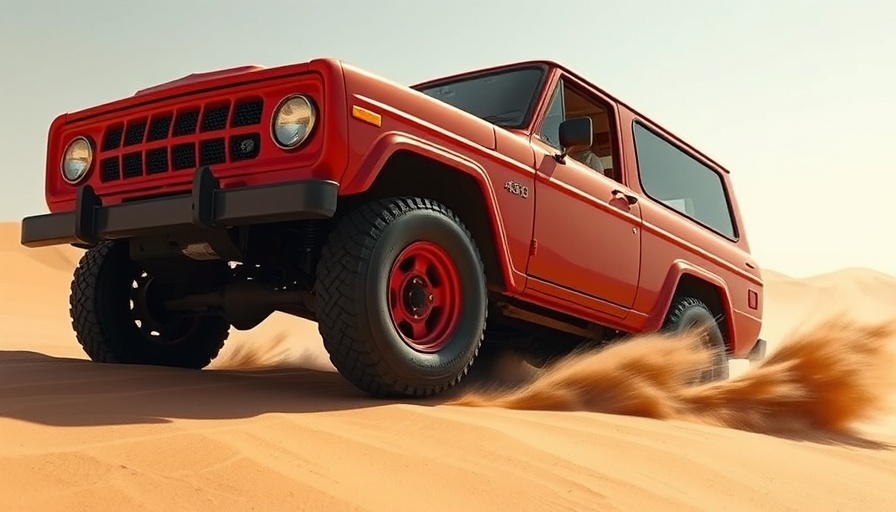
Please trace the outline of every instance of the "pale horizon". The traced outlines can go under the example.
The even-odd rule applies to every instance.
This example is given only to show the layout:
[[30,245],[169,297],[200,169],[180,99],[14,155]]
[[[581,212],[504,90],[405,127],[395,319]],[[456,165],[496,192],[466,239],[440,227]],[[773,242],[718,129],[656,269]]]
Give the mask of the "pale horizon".
[[247,3],[230,1],[178,3],[171,0],[130,4],[88,0],[72,4],[45,0],[7,8],[0,23],[2,77],[0,149],[6,158],[0,205],[0,221],[19,222],[23,216],[46,212],[43,194],[46,132],[54,116],[131,95],[137,90],[192,73],[249,64],[274,66],[326,56],[339,58],[402,84],[409,84],[469,69],[541,57],[561,62],[682,137],[731,171],[752,251],[763,268],[798,277],[863,266],[896,276],[896,249],[887,220],[896,219],[896,202],[889,198],[896,183],[891,167],[896,159],[896,98],[896,73],[891,63],[896,61],[896,1],[757,1],[745,3],[633,1],[622,5],[593,1],[564,2],[562,12],[551,13],[544,2],[519,1],[512,8],[483,3],[387,2],[333,2],[323,6],[281,1]]

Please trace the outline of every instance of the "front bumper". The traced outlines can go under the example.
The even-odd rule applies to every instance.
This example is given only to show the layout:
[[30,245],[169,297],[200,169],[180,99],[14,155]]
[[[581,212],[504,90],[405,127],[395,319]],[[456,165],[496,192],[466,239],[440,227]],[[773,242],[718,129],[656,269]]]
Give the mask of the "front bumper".
[[338,183],[331,181],[315,180],[220,190],[218,181],[206,166],[195,170],[191,194],[104,206],[89,185],[80,186],[77,194],[75,210],[71,212],[43,214],[24,218],[22,222],[21,243],[29,248],[63,244],[90,246],[100,241],[244,225],[307,219],[320,219],[332,217],[335,212],[338,195]]

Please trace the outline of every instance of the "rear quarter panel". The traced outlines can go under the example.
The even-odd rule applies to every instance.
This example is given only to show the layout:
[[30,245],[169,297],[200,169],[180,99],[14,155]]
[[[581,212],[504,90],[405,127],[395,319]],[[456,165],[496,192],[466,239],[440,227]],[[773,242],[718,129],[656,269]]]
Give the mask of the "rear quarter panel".
[[[632,124],[636,119],[662,133],[684,150],[690,148],[656,125],[623,107],[620,111],[620,134],[624,147],[626,181],[629,187],[639,194],[643,221],[642,244],[642,262],[639,288],[633,308],[634,312],[645,314],[643,329],[652,330],[661,326],[678,281],[683,274],[689,274],[709,282],[722,289],[722,303],[728,312],[732,347],[735,356],[742,355],[751,348],[759,333],[763,307],[763,284],[759,267],[751,255],[745,229],[729,174],[719,170],[715,164],[689,150],[689,154],[716,170],[722,178],[728,193],[739,238],[733,241],[691,220],[687,217],[650,198],[640,184]],[[758,301],[754,309],[749,305],[748,290],[758,293]]]

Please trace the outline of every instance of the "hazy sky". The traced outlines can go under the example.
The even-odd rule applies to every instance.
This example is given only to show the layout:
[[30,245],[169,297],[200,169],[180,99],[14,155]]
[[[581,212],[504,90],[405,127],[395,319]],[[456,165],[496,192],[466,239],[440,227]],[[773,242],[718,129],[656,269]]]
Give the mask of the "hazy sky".
[[708,153],[732,171],[753,251],[763,266],[800,276],[851,266],[867,266],[896,274],[896,196],[896,0],[760,0],[494,1],[277,1],[191,0],[119,1],[4,0],[0,25],[0,153],[3,157],[0,220],[17,220],[28,214],[44,212],[43,189],[46,133],[53,116],[132,94],[135,90],[193,72],[246,64],[279,65],[324,56],[338,57],[405,84],[468,69],[532,58],[560,60]]

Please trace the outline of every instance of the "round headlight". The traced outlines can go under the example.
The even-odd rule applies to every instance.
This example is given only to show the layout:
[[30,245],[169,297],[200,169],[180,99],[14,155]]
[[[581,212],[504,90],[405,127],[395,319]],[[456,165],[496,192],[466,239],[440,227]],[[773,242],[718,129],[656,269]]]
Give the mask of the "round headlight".
[[61,164],[61,171],[63,179],[67,182],[73,184],[81,180],[87,173],[91,165],[93,157],[93,149],[89,141],[84,137],[77,137],[69,143],[64,152]]
[[303,143],[310,135],[315,125],[317,114],[315,107],[311,100],[303,95],[293,95],[283,99],[275,110],[272,122],[272,138],[277,145],[284,149],[292,149]]

